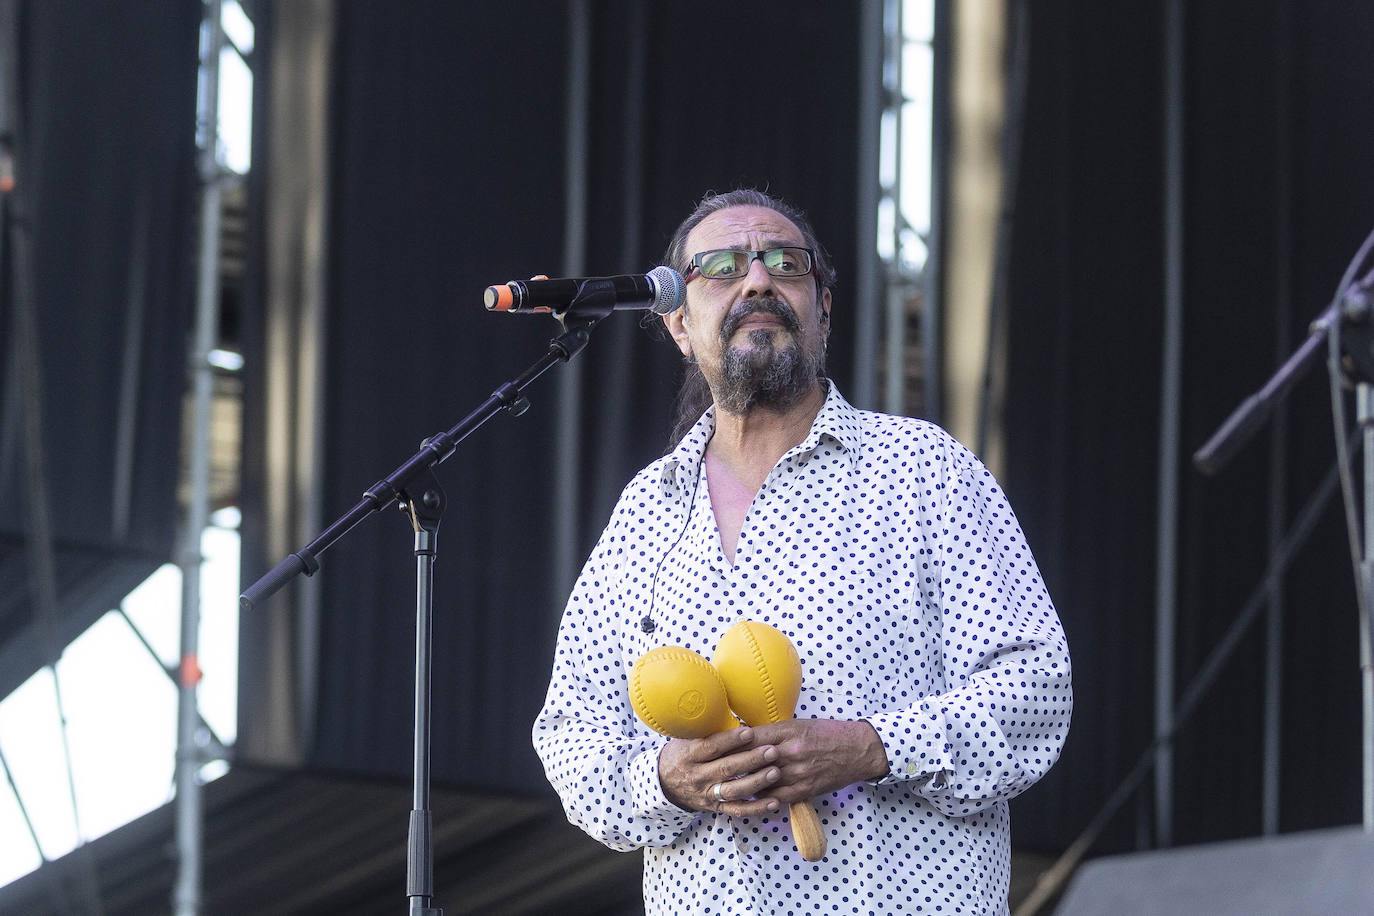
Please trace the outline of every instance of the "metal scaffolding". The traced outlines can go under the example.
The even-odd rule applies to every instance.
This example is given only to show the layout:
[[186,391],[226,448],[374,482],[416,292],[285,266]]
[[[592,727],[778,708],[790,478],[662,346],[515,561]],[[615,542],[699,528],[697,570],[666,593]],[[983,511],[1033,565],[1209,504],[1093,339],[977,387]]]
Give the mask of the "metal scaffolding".
[[207,760],[208,733],[201,726],[197,690],[201,675],[199,656],[201,537],[209,522],[210,427],[214,380],[211,352],[215,348],[218,328],[220,285],[219,268],[221,207],[225,175],[218,160],[220,55],[225,43],[221,0],[205,0],[202,30],[201,79],[197,134],[201,142],[199,172],[201,190],[196,311],[189,360],[191,403],[188,471],[190,488],[178,557],[182,575],[182,596],[178,682],[178,723],[175,780],[175,839],[177,875],[173,893],[173,909],[177,916],[194,916],[199,913],[202,893],[203,807],[199,770]]
[[[894,414],[914,413],[938,421],[940,409],[940,215],[943,186],[947,81],[942,37],[948,17],[948,4],[940,0],[918,3],[907,0],[873,0],[862,7],[866,66],[860,116],[861,152],[859,167],[858,224],[875,232],[875,246],[860,246],[857,270],[857,323],[855,339],[855,403]],[[912,139],[919,140],[920,156],[907,147]],[[919,340],[907,340],[914,326]]]

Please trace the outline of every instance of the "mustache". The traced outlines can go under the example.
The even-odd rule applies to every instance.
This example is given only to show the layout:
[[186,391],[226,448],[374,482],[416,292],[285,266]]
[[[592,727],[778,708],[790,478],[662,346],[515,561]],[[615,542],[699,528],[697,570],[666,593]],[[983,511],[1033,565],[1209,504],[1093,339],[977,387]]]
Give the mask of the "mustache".
[[786,330],[798,335],[801,330],[800,322],[794,310],[783,301],[773,298],[754,298],[743,300],[731,309],[722,322],[721,329],[722,340],[728,341],[745,321],[752,315],[763,313],[778,317]]

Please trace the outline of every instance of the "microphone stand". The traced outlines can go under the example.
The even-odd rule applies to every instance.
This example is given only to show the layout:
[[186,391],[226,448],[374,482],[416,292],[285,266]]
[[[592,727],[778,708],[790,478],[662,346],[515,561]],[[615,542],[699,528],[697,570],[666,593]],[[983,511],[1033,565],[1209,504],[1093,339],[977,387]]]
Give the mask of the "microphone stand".
[[430,691],[432,659],[433,571],[437,553],[437,532],[447,500],[431,469],[454,454],[459,443],[502,409],[518,417],[530,407],[523,390],[556,363],[569,361],[587,346],[591,329],[615,308],[615,289],[611,281],[597,279],[586,282],[568,307],[555,314],[564,331],[550,342],[546,353],[520,375],[497,388],[483,403],[447,431],[424,440],[418,452],[363,494],[363,499],[303,548],[289,555],[242,593],[239,600],[242,611],[250,611],[300,574],[311,576],[320,568],[318,557],[368,515],[398,503],[409,513],[414,533],[413,550],[416,560],[416,637],[413,802],[409,821],[407,851],[407,894],[410,916],[442,916],[442,909],[432,906],[434,893],[432,813],[430,807]]
[[[1364,500],[1363,523],[1364,542],[1362,556],[1355,556],[1359,651],[1362,703],[1361,744],[1362,822],[1365,833],[1374,832],[1374,618],[1370,617],[1374,601],[1374,460],[1374,320],[1374,271],[1352,284],[1349,279],[1374,242],[1373,233],[1357,255],[1334,301],[1311,323],[1308,337],[1259,391],[1245,399],[1192,457],[1196,469],[1211,476],[1222,468],[1267,419],[1284,395],[1326,350],[1333,362],[1339,358],[1342,375],[1356,386],[1357,426],[1363,439]],[[1356,514],[1348,511],[1348,522],[1355,531]],[[1343,447],[1337,465],[1346,464]]]

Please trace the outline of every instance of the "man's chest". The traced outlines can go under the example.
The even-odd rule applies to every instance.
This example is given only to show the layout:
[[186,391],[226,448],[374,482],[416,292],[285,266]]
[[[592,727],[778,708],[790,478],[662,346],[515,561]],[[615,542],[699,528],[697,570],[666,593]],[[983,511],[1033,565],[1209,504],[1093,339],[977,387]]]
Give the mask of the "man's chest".
[[626,654],[627,664],[655,645],[682,645],[710,658],[721,635],[740,618],[756,619],[782,629],[798,648],[808,685],[822,692],[884,700],[898,688],[887,682],[894,677],[910,690],[913,675],[939,646],[938,575],[919,519],[898,505],[867,499],[864,490],[832,476],[829,480],[770,480],[757,493],[720,486],[715,477],[695,495],[694,506],[678,511],[688,520],[659,526],[652,563],[622,581],[622,598],[637,622],[652,603],[655,630],[633,633]]
[[758,490],[708,460],[706,465],[707,477],[707,496],[719,536],[722,552],[727,562],[734,565],[738,539]]

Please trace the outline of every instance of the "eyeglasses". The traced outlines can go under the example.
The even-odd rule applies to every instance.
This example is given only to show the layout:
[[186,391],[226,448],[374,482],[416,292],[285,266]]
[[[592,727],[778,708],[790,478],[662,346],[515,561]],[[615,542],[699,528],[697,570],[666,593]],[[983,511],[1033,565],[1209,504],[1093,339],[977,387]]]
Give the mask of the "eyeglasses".
[[813,255],[810,249],[799,247],[779,247],[765,250],[718,249],[698,253],[693,256],[692,263],[702,276],[709,279],[735,279],[746,275],[755,259],[761,260],[768,274],[775,277],[792,278],[808,275],[813,270]]

